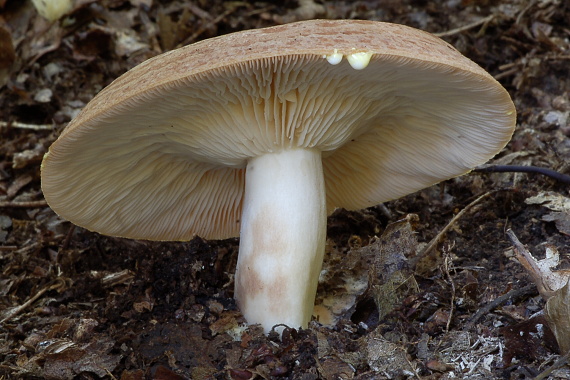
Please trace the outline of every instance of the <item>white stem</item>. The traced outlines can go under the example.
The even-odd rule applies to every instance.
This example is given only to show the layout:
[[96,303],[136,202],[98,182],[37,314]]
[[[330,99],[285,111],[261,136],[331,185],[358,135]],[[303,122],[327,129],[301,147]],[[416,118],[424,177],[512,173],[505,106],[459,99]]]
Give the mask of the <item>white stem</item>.
[[270,153],[249,160],[246,171],[246,187],[240,237],[240,246],[235,278],[235,297],[242,312],[249,324],[261,324],[267,333],[275,324],[284,324],[292,328],[306,327],[312,314],[319,275],[322,265],[326,235],[326,207],[324,182],[320,152],[312,149],[297,149],[274,153]]

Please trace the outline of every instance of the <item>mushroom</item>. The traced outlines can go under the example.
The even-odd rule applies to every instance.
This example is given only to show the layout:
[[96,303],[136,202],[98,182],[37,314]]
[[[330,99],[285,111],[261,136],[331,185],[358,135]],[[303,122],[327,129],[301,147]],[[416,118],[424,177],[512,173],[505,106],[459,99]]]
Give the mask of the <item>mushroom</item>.
[[486,72],[443,41],[430,34],[409,27],[381,22],[346,20],[311,20],[262,29],[245,31],[206,40],[152,58],[119,77],[92,100],[53,143],[42,164],[42,187],[46,200],[57,214],[78,225],[103,234],[139,239],[186,241],[197,235],[211,240],[241,236],[235,279],[235,298],[248,323],[260,323],[269,332],[276,323],[305,328],[311,316],[326,240],[326,216],[336,208],[359,209],[383,203],[469,171],[497,154],[509,140],[515,125],[515,108],[506,90]]

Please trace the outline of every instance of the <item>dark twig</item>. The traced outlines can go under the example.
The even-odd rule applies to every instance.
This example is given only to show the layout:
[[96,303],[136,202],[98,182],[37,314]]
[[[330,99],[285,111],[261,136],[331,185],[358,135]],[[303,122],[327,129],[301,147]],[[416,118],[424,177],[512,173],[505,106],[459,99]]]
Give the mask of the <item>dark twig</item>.
[[513,300],[532,293],[536,286],[535,284],[529,284],[522,288],[514,289],[503,295],[498,297],[494,300],[486,305],[480,308],[474,315],[467,323],[464,328],[465,332],[466,331],[470,330],[480,318],[487,314],[492,310],[511,299]]
[[216,25],[222,21],[226,17],[235,11],[238,7],[236,6],[231,8],[226,10],[226,11],[219,15],[214,19],[202,26],[190,36],[183,41],[183,42],[178,45],[178,47],[184,46],[192,42],[195,42],[197,38],[209,28]]
[[475,172],[517,172],[530,173],[541,174],[547,176],[556,180],[563,183],[570,184],[570,176],[558,172],[551,169],[533,166],[506,165],[484,165],[478,167],[473,170]]
[[533,379],[534,380],[539,380],[546,379],[553,371],[566,365],[570,356],[570,351],[559,358],[558,358],[558,359],[555,363],[548,368]]
[[61,246],[62,250],[67,250],[68,248],[74,232],[75,230],[75,225],[73,224],[71,224],[71,226],[67,233],[65,238]]
[[483,200],[493,194],[499,191],[501,191],[504,189],[496,189],[488,192],[480,196],[468,205],[462,210],[454,216],[446,226],[439,232],[417,256],[410,260],[410,264],[413,268],[421,260],[428,256],[447,232],[455,223],[459,219],[469,211]]
[[47,206],[47,202],[45,200],[42,200],[38,201],[28,201],[0,202],[0,208],[34,208]]
[[451,253],[449,252],[449,248],[444,248],[443,251],[444,254],[443,269],[449,282],[451,286],[451,295],[450,308],[449,315],[447,320],[445,332],[448,333],[452,319],[454,311],[455,297],[455,293],[456,291],[454,282],[452,277],[450,273],[450,268],[453,264],[452,262]]
[[34,295],[28,299],[25,303],[19,306],[9,309],[5,310],[1,317],[0,324],[3,324],[12,318],[20,313],[27,308],[38,299],[45,293],[50,290],[59,289],[65,286],[65,282],[62,278],[58,278],[52,281]]
[[489,23],[495,16],[491,15],[464,26],[447,31],[434,34],[439,37],[444,37],[460,33],[476,27],[482,25]]

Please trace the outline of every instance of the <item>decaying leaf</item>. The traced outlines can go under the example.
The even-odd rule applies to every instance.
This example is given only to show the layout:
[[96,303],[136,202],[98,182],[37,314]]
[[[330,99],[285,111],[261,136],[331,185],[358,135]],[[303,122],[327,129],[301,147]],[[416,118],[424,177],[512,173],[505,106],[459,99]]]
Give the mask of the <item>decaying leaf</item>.
[[550,326],[556,336],[562,355],[570,351],[570,279],[564,287],[555,292],[553,296],[546,301],[545,312]]
[[532,360],[536,360],[545,354],[547,348],[555,352],[557,348],[555,337],[552,332],[548,327],[550,325],[544,315],[539,315],[517,323],[502,326],[499,330],[504,339],[503,366],[511,366],[513,359],[522,360],[527,359]]
[[412,223],[418,220],[417,215],[410,214],[403,219],[388,225],[381,237],[371,244],[371,249],[377,250],[370,273],[370,288],[374,299],[379,310],[380,319],[394,309],[407,296],[418,291],[418,286],[408,263],[408,258],[416,255],[418,243],[413,230]]
[[413,231],[412,223],[418,219],[416,215],[411,214],[387,226],[380,238],[373,238],[370,244],[364,247],[350,250],[339,262],[332,260],[325,262],[321,276],[321,288],[331,289],[330,295],[322,292],[318,294],[314,313],[322,324],[333,325],[348,312],[353,311],[357,300],[368,290],[368,294],[380,311],[380,318],[389,313],[412,291],[417,291],[417,285],[407,262],[407,256],[414,255],[418,244]]
[[7,195],[9,199],[14,198],[22,188],[29,184],[33,179],[32,175],[25,174],[24,175],[18,176],[9,187],[6,192],[6,196]]
[[41,160],[45,153],[45,149],[42,144],[38,144],[32,149],[28,149],[21,152],[14,153],[12,167],[14,169],[21,169],[28,166],[32,164],[38,164]]
[[379,332],[375,331],[366,338],[366,343],[365,350],[368,364],[376,373],[389,374],[391,378],[403,376],[413,376],[414,372],[408,360],[406,351],[400,345],[393,343],[382,337]]
[[539,204],[547,208],[552,211],[542,217],[542,220],[554,222],[558,230],[565,235],[570,235],[570,199],[560,194],[553,192],[542,192],[535,196],[527,198],[524,203],[531,204]]
[[37,343],[37,353],[28,360],[23,359],[19,375],[24,376],[37,376],[56,380],[73,378],[81,374],[86,376],[87,372],[100,378],[106,376],[117,366],[121,359],[121,355],[110,353],[116,341],[104,335],[99,335],[92,342],[80,345],[68,339],[48,339]]
[[335,356],[330,356],[319,362],[319,372],[323,379],[353,379],[356,371],[354,367],[348,363]]
[[353,249],[347,253],[335,252],[331,252],[331,260],[325,261],[319,281],[319,289],[313,314],[321,324],[330,326],[334,325],[341,319],[346,317],[355,306],[357,300],[366,290],[368,286],[368,272],[372,259],[369,245],[363,248]]

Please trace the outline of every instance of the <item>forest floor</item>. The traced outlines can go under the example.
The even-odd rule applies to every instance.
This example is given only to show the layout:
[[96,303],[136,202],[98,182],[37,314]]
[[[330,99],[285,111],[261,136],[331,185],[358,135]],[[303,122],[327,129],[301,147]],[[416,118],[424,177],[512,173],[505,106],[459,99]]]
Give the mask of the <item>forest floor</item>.
[[[394,201],[360,211],[337,210],[329,217],[327,250],[317,298],[322,317],[304,330],[286,330],[282,338],[264,335],[258,326],[246,327],[232,297],[238,240],[208,241],[198,238],[186,243],[157,243],[108,237],[74,227],[54,214],[44,202],[40,185],[40,163],[45,152],[65,126],[96,93],[124,72],[152,56],[196,41],[236,31],[313,18],[378,20],[409,25],[439,35],[493,75],[510,93],[519,114],[513,141],[490,163],[539,166],[570,174],[570,3],[564,0],[326,1],[114,0],[77,0],[67,15],[52,23],[39,16],[30,1],[0,0],[0,379],[185,379],[531,379],[547,370],[551,379],[570,379],[570,372],[544,314],[545,301],[516,257],[506,231],[510,228],[537,258],[543,258],[547,249],[557,249],[561,257],[559,268],[569,268],[570,240],[570,202],[568,184],[534,173],[470,173]],[[416,258],[436,236],[437,243],[421,261]],[[390,277],[384,271],[387,265],[399,266]]]

